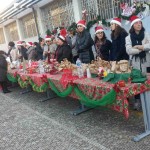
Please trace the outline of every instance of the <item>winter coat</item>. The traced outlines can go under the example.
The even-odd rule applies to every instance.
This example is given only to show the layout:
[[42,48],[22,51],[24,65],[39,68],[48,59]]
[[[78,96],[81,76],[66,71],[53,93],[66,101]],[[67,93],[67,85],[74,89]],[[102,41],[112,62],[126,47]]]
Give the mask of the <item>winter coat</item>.
[[129,34],[126,38],[126,50],[127,52],[131,57],[130,56],[133,68],[138,69],[139,69],[144,73],[146,73],[146,68],[149,67],[150,67],[150,34],[149,34],[145,32],[145,35],[143,40],[142,41],[142,45],[144,46],[144,50],[146,53],[146,61],[142,63],[141,63],[139,58],[136,58],[136,61],[134,56],[132,59],[132,57],[133,55],[138,54],[142,51],[138,49],[132,47],[132,44],[131,39]]
[[49,44],[49,48],[48,50],[48,45],[46,45],[44,46],[44,50],[43,55],[44,59],[47,59],[47,54],[44,53],[49,51],[50,53],[50,58],[54,58],[55,52],[57,47],[56,44],[51,44],[50,46]]
[[32,47],[29,47],[27,51],[28,59],[29,60],[35,60],[33,61],[37,60],[37,53],[34,47],[30,46]]
[[108,40],[106,39],[105,43],[101,45],[99,49],[97,47],[95,43],[96,51],[96,56],[99,57],[104,60],[109,61],[110,59],[110,51],[112,47],[112,43]]
[[71,36],[72,46],[72,53],[73,57],[77,56],[78,55],[77,51],[75,47],[76,41],[77,36],[75,34],[72,38]]
[[93,59],[94,61],[94,56],[93,54],[92,47],[94,44],[93,39],[91,37],[90,33],[88,31],[84,30],[82,33],[78,33],[77,35],[76,42],[76,48],[78,52],[80,60],[83,62],[81,63],[90,63]]
[[113,61],[128,60],[129,60],[129,57],[127,53],[126,54],[125,39],[128,34],[124,31],[122,31],[120,35],[115,39],[112,39],[112,50],[110,52],[110,60]]
[[20,47],[22,48],[18,50],[19,52],[20,57],[18,57],[22,60],[20,61],[23,61],[23,57],[26,61],[28,58],[27,53],[27,49],[23,46]]
[[14,47],[12,47],[9,52],[10,56],[10,60],[13,61],[17,61],[18,57],[18,50]]
[[57,47],[54,58],[60,63],[62,60],[63,62],[63,59],[67,58],[68,61],[72,62],[72,51],[70,46],[66,43],[65,43],[62,45]]
[[6,81],[7,77],[7,62],[5,58],[1,53],[0,56],[0,82]]
[[38,57],[38,60],[43,60],[43,56],[44,46],[42,48],[41,45],[38,45],[36,48],[37,53]]

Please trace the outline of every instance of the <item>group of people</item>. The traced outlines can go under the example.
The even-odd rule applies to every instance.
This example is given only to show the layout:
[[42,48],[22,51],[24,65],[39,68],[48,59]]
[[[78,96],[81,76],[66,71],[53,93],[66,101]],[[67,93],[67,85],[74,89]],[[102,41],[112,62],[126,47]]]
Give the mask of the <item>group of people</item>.
[[[120,18],[113,18],[110,24],[111,33],[110,37],[111,41],[107,39],[106,35],[102,26],[95,26],[95,39],[93,40],[90,33],[86,29],[86,20],[80,20],[77,24],[76,31],[71,30],[67,33],[66,29],[64,28],[60,30],[60,34],[57,37],[53,36],[47,36],[44,38],[39,38],[39,43],[35,42],[34,43],[30,42],[20,41],[17,42],[17,46],[16,48],[14,42],[9,42],[8,46],[9,46],[8,56],[10,56],[10,61],[15,61],[19,59],[23,62],[23,59],[36,61],[37,60],[43,60],[56,59],[59,63],[65,58],[75,64],[78,57],[82,63],[89,63],[95,59],[93,52],[92,47],[95,47],[96,57],[99,57],[104,60],[109,61],[113,61],[128,60],[132,61],[133,68],[140,69],[144,73],[146,73],[148,67],[150,67],[150,34],[146,33],[142,23],[141,19],[136,16],[132,16],[130,19],[131,23],[131,28],[128,34],[122,26]],[[1,78],[0,81],[1,83]]]

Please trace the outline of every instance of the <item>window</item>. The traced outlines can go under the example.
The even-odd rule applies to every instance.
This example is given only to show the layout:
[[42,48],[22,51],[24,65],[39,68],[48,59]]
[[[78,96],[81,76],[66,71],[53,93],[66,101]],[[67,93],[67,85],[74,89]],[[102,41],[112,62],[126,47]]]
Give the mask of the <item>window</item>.
[[5,42],[5,36],[4,38],[3,28],[0,28],[0,44],[4,44]]
[[88,14],[87,18],[87,22],[88,21],[95,19],[98,14],[97,4],[97,0],[81,0],[81,2],[82,10],[86,9]]
[[7,36],[8,34],[9,41],[18,41],[19,40],[18,29],[17,31],[17,26],[16,22],[14,22],[6,26]]
[[37,32],[34,18],[33,13],[30,13],[30,14],[20,19],[20,20],[22,24],[23,34],[24,38],[27,38],[37,36]]
[[[88,14],[87,21],[89,21],[93,19],[95,19],[95,17],[99,15],[101,18],[102,19],[108,19],[119,16],[121,14],[122,10],[120,9],[120,5],[119,0],[118,1],[112,0],[81,0],[82,10],[86,9]],[[129,3],[130,6],[132,2],[132,0],[122,0],[122,4],[123,2],[125,3]]]
[[48,29],[52,30],[57,27],[61,26],[63,23],[66,28],[71,25],[72,22],[74,22],[73,8],[72,4],[72,0],[55,0],[55,1],[49,4],[48,6],[44,7],[42,13],[43,11],[43,20],[45,27],[46,31]]

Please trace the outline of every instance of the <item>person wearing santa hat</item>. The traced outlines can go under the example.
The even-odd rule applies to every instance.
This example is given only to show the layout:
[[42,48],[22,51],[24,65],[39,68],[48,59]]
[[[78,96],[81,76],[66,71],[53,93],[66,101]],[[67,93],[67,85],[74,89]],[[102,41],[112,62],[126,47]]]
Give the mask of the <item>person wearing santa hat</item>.
[[46,35],[45,39],[46,45],[44,45],[43,59],[46,60],[51,61],[49,60],[54,58],[54,56],[56,50],[56,46],[52,43],[52,39],[53,37],[49,35]]
[[[149,54],[150,48],[150,34],[146,32],[143,26],[142,22],[140,18],[136,16],[132,16],[130,17],[131,27],[129,31],[129,34],[126,38],[126,50],[129,55],[130,55],[131,61],[133,68],[138,69],[142,71],[142,73],[146,75],[147,71],[149,72],[150,66],[150,52]],[[141,108],[140,95],[136,95],[135,98],[134,109],[141,110]]]
[[126,52],[125,41],[125,39],[128,34],[125,30],[125,29],[121,27],[121,18],[113,18],[111,22],[110,21],[111,27],[110,25],[111,31],[111,36],[112,44],[112,48],[110,52],[110,60],[113,61],[128,60],[129,60],[129,56]]
[[68,61],[72,62],[72,51],[70,45],[68,44],[66,39],[67,33],[66,29],[62,29],[60,32],[60,34],[57,38],[57,45],[58,45],[55,53],[55,57],[54,57],[59,63],[65,59],[65,57]]
[[76,48],[79,55],[79,59],[80,59],[82,63],[90,63],[93,59],[94,61],[94,56],[93,54],[92,47],[94,44],[94,42],[92,38],[91,37],[90,33],[86,30],[85,31],[86,25],[86,21],[84,20],[80,20],[77,24],[77,29],[78,33],[77,31],[76,44]]
[[23,59],[27,60],[28,59],[27,54],[27,50],[24,45],[25,41],[21,42],[23,41],[18,41],[17,44],[18,54],[18,58],[22,63]]
[[109,61],[110,57],[110,51],[112,47],[112,46],[111,42],[107,39],[105,33],[104,34],[104,29],[100,26],[96,26],[95,29],[95,40],[94,40],[96,52],[96,56],[99,57],[104,60]]
[[37,59],[37,53],[34,47],[32,42],[26,42],[27,53],[28,59],[29,60],[31,60],[36,61]]
[[126,37],[126,47],[127,53],[131,56],[132,60],[132,66],[137,69],[139,69],[144,73],[146,73],[146,67],[150,67],[150,52],[149,54],[150,48],[150,34],[146,33],[144,28],[142,22],[140,18],[136,16],[132,16],[130,19],[131,23],[131,27],[129,31],[130,34]]

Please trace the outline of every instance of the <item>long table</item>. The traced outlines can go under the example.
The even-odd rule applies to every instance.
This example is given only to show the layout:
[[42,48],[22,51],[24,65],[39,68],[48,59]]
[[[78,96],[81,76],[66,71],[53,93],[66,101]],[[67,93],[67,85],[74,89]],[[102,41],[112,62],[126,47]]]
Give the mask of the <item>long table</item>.
[[[130,117],[129,116],[129,105],[128,98],[132,97],[135,95],[140,94],[141,96],[142,106],[144,119],[145,131],[144,133],[137,136],[133,138],[134,141],[138,141],[150,134],[150,99],[149,101],[150,94],[149,89],[150,91],[150,80],[147,80],[144,84],[138,83],[127,83],[125,87],[120,88],[118,92],[116,94],[116,100],[110,107],[114,110],[118,112],[123,113],[126,118]],[[77,86],[82,92],[85,96],[92,100],[97,100],[101,98],[107,94],[114,86],[115,85],[107,82],[104,82],[101,80],[97,78],[82,78],[80,79],[75,79],[73,82],[72,86]],[[44,84],[45,80],[43,80],[43,74],[34,73],[32,74],[27,74],[16,70],[13,70],[9,71],[10,76],[11,75],[15,78],[18,74],[23,82],[27,81],[29,78],[33,81],[35,86],[40,86]],[[44,74],[44,78],[46,75],[47,79],[51,80],[57,89],[60,93],[64,91],[67,88],[62,84],[61,80],[62,74],[58,74],[52,75],[48,74]],[[70,94],[66,96],[69,96],[77,99],[81,98],[76,94],[74,90],[72,90]],[[49,88],[51,87],[48,84]]]

